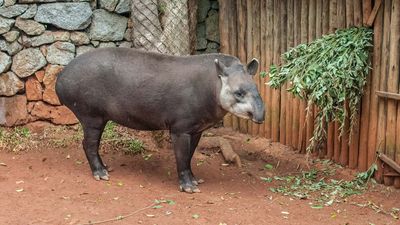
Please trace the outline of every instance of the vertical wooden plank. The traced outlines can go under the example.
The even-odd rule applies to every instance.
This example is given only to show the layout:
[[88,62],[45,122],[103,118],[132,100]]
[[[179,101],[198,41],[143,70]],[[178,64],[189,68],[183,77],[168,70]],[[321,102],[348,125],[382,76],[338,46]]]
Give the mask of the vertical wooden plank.
[[369,17],[370,13],[372,9],[372,0],[363,0],[362,4],[363,12],[363,24],[366,24]]
[[[342,134],[341,141],[340,160],[340,164],[344,166],[348,165],[349,157],[349,144],[348,146],[349,140],[349,116],[348,114],[345,118],[344,125],[344,131],[346,131]],[[348,11],[346,7],[351,1],[341,0],[338,5],[338,18],[340,18],[339,23],[340,28],[345,28],[349,22],[347,21],[353,21],[353,16],[351,15],[351,18],[347,17],[347,11]],[[344,108],[345,106],[348,112],[349,110],[348,100],[344,103]],[[351,10],[351,14],[352,14],[352,8]]]
[[378,103],[379,99],[375,93],[379,90],[379,80],[381,75],[381,62],[382,40],[383,18],[383,7],[380,7],[374,22],[374,33],[372,63],[372,70],[370,75],[372,76],[371,91],[370,101],[369,128],[368,150],[367,155],[367,167],[374,163],[376,158],[377,144],[377,137],[378,115]]
[[[246,62],[250,62],[251,59],[256,58],[260,61],[260,15],[261,11],[260,7],[260,1],[254,1],[252,10],[253,18],[253,40],[252,51],[252,55],[248,55],[248,61]],[[259,67],[255,76],[254,75],[254,79],[257,85],[258,90],[261,90],[261,86],[264,86],[265,84],[261,82],[261,79],[259,74],[260,68],[261,67]],[[258,135],[260,127],[260,125],[249,121],[252,125],[252,134],[254,135]]]
[[[287,113],[286,109],[287,105],[287,84],[286,84],[281,88],[280,93],[281,98],[280,105],[280,118],[279,135],[280,143],[285,144],[286,144],[286,121]],[[281,19],[280,20],[280,27],[281,33],[280,38],[281,44],[280,42],[281,50],[280,52],[281,54],[286,51],[287,47],[286,48],[287,42],[287,1],[281,1],[280,6],[280,11],[279,15]],[[281,59],[279,55],[279,62],[281,62]]]
[[[322,30],[323,24],[323,1],[317,0],[316,3],[316,18],[315,33],[315,37],[316,39],[321,37],[323,32],[323,28]],[[326,154],[326,147],[325,140],[320,147],[319,149],[316,149],[315,155],[319,157],[319,158],[323,158]],[[315,122],[315,118],[319,111],[318,107],[316,105],[315,107],[315,111],[313,127],[314,130]]]
[[[266,44],[267,48],[265,49],[266,53],[266,66],[267,64],[266,71],[268,72],[271,64],[273,63],[273,37],[274,29],[273,22],[274,24],[273,0],[266,0],[266,19],[267,19],[266,23],[267,29],[266,40]],[[265,127],[265,136],[268,138],[272,138],[272,108],[274,107],[272,104],[272,89],[268,86],[266,90],[266,113],[265,124],[264,129]],[[269,77],[267,77],[266,82],[270,81],[269,80]]]
[[[260,71],[266,71],[267,66],[266,55],[266,46],[267,48],[266,40],[267,32],[266,5],[266,1],[261,1],[260,10],[260,59],[259,57],[260,65]],[[267,92],[267,88],[265,83],[267,82],[266,78],[261,78],[260,89],[261,96],[266,107],[267,105],[267,98],[266,94]],[[264,123],[260,125],[259,132],[259,136],[264,137],[265,137],[265,127],[266,123],[264,121]],[[266,112],[267,114],[267,108],[266,110],[265,114]]]
[[[286,117],[286,128],[285,126],[286,134],[286,144],[290,146],[294,145],[293,144],[292,139],[292,134],[293,118],[292,114],[293,110],[294,97],[293,95],[286,92],[287,96],[286,111],[287,116]],[[288,0],[287,5],[287,49],[294,47],[294,28],[293,30],[294,22],[294,0]],[[288,84],[289,88],[290,84]]]
[[[327,150],[328,158],[334,159],[335,147],[335,123],[333,122],[328,124],[327,141]],[[337,7],[337,0],[330,0],[329,3],[329,33],[333,33],[336,29],[336,25]]]
[[[397,93],[398,89],[399,73],[398,74],[399,66],[399,43],[400,21],[399,23],[400,15],[400,7],[398,7],[398,1],[393,0],[391,6],[391,16],[390,33],[390,37],[389,60],[389,66],[388,81],[388,87],[387,91]],[[389,99],[387,103],[387,120],[386,137],[385,154],[392,159],[395,160],[396,156],[395,148],[396,140],[396,127],[397,105],[397,101]],[[394,180],[388,177],[385,182],[385,184],[392,184]]]
[[[292,136],[292,146],[296,149],[297,149],[299,141],[299,133],[300,123],[299,119],[300,105],[300,100],[297,98],[295,98],[294,101],[292,113],[293,117]],[[296,46],[300,44],[301,42],[301,1],[295,0],[294,9],[294,45]]]
[[[349,151],[349,168],[353,169],[357,168],[358,164],[358,157],[360,149],[359,150],[360,130],[360,125],[361,109],[360,107],[360,112],[358,113],[357,122],[354,127]],[[353,8],[353,25],[358,27],[362,26],[362,13],[361,0],[354,0],[353,3],[354,3]]]
[[[273,42],[273,46],[274,51],[273,56],[273,62],[274,64],[278,64],[280,60],[280,54],[281,50],[280,41],[281,36],[280,23],[280,19],[279,15],[280,9],[280,5],[282,2],[278,0],[274,0],[274,4],[273,8],[274,14],[274,22],[273,27],[274,25]],[[277,89],[272,91],[272,126],[272,141],[276,142],[279,141],[279,132],[280,126],[279,128],[280,122],[279,123],[280,115],[280,89]]]
[[[309,43],[315,40],[316,34],[316,0],[310,0],[309,2],[308,15],[308,43]],[[314,110],[314,105],[311,105],[309,111],[306,116],[306,121],[307,121],[306,125],[306,129],[305,144],[306,142],[305,148],[310,145],[310,140],[313,135],[314,127],[314,115],[315,117]],[[308,104],[308,102],[305,103]]]
[[[254,18],[253,11],[253,1],[251,0],[247,0],[247,14],[246,19],[247,23],[246,30],[246,56],[242,62],[247,62],[249,57],[251,57],[253,53],[252,54],[253,38],[254,34],[253,25],[253,16]],[[243,126],[241,126],[241,131],[244,133],[248,133],[251,134],[252,132],[252,127],[253,125],[251,121],[243,119],[239,119],[241,120],[241,125],[243,124]],[[246,127],[247,125],[247,129],[242,129]]]
[[[382,41],[381,62],[380,81],[379,86],[379,90],[384,91],[388,91],[388,79],[387,81],[389,70],[388,66],[389,62],[389,57],[388,57],[390,49],[389,35],[390,33],[390,24],[391,4],[391,0],[385,0],[383,3],[383,16],[383,32]],[[378,103],[378,121],[377,144],[377,148],[379,152],[385,152],[386,142],[385,135],[386,127],[387,105],[387,101],[379,98]],[[383,182],[383,171],[380,166],[375,177],[378,182]],[[367,166],[365,166],[365,170]]]
[[[392,1],[392,13],[391,28],[392,26],[391,33],[391,53],[390,66],[391,66],[390,70],[393,76],[397,77],[398,80],[400,75],[400,70],[399,66],[400,62],[400,1]],[[397,103],[397,118],[395,134],[396,139],[396,143],[394,155],[394,160],[400,165],[400,136],[399,138],[400,132],[400,104]],[[400,178],[396,177],[394,181],[394,185],[396,188],[400,188]],[[400,93],[400,88],[399,86],[397,92]]]
[[[306,137],[306,122],[305,124],[306,118],[306,114],[305,110],[306,106],[306,103],[303,99],[301,102],[300,100],[299,115],[299,122],[300,124],[298,146],[298,150],[303,153],[305,153]],[[301,6],[301,43],[307,43],[308,41],[308,16],[309,0],[303,0]]]
[[[235,42],[232,48],[235,48],[236,55],[239,59],[240,58],[239,54],[242,54],[243,48],[243,38],[240,42],[239,39],[243,37],[243,32],[242,28],[243,24],[243,18],[242,20],[243,15],[242,2],[243,0],[237,0],[235,5],[233,2],[233,6],[234,4],[236,9],[234,13],[233,11],[233,16],[235,17],[235,21],[233,25],[234,29],[235,37]],[[235,131],[239,129],[239,120],[236,116],[232,116],[232,127]]]
[[[247,38],[246,34],[247,30],[247,4],[246,0],[240,0],[238,3],[238,8],[240,3],[240,8],[238,18],[238,55],[239,59],[243,62],[246,61],[246,56],[247,58],[246,52],[246,48]],[[238,123],[237,123],[239,131],[244,133],[247,132],[247,123],[245,120],[241,119],[237,119]]]
[[[229,24],[229,20],[226,19],[230,17],[229,16],[227,6],[229,3],[229,1],[220,1],[219,6],[219,24],[220,44],[220,52],[229,54],[230,52],[230,48],[229,50],[230,45],[229,40],[229,28],[228,30]],[[229,112],[223,119],[223,123],[225,127],[232,127],[232,116]]]

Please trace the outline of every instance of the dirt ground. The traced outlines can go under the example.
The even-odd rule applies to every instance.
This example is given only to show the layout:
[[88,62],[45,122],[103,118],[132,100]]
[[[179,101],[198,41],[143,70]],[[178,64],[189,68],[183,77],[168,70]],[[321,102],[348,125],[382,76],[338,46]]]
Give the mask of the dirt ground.
[[[388,213],[392,208],[400,208],[400,191],[379,185],[374,185],[361,195],[353,195],[331,205],[315,208],[311,199],[298,198],[275,193],[270,188],[279,186],[279,181],[264,182],[260,177],[284,176],[301,172],[308,169],[303,155],[297,154],[289,148],[262,138],[256,138],[233,132],[227,129],[220,128],[208,131],[206,136],[224,136],[230,141],[234,149],[241,157],[243,167],[239,168],[232,164],[226,164],[218,149],[204,148],[200,145],[192,161],[194,174],[206,181],[200,187],[202,193],[190,194],[179,192],[173,152],[168,144],[158,147],[151,135],[145,132],[135,132],[134,135],[142,140],[146,147],[146,155],[150,152],[151,156],[146,158],[139,154],[129,155],[114,149],[102,148],[103,159],[112,169],[110,182],[93,180],[79,140],[54,146],[46,137],[31,141],[32,145],[15,152],[4,149],[0,151],[0,224],[81,224],[118,218],[118,221],[110,221],[102,224],[213,224],[217,225],[252,224],[366,224],[400,224],[400,221]],[[333,176],[337,179],[352,179],[356,172],[339,168]],[[70,129],[57,130],[59,138],[73,136],[77,131]],[[318,168],[318,163],[310,166]],[[272,167],[266,169],[266,163]]]

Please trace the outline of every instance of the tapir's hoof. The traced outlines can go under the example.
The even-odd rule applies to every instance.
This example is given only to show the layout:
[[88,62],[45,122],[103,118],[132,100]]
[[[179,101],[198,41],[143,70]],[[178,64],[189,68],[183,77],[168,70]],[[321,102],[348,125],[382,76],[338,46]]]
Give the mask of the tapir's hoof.
[[109,179],[109,175],[106,169],[103,169],[93,172],[94,179],[98,181],[100,180],[104,180],[108,181]]
[[179,188],[181,192],[184,192],[192,194],[193,193],[199,193],[201,192],[199,188],[197,186],[181,185],[180,184]]
[[198,185],[204,183],[204,180],[202,179],[198,179],[196,180],[195,178],[193,181],[192,179],[192,183],[197,186]]

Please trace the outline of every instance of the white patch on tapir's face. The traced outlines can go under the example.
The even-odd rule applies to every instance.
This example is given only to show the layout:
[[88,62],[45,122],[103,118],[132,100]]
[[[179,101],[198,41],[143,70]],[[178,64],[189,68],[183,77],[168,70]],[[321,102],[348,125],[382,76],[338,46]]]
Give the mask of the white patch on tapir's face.
[[[229,78],[225,76],[220,76],[220,77],[222,84],[220,93],[219,97],[221,106],[227,111],[241,118],[246,119],[251,119],[248,113],[253,111],[251,102],[252,101],[251,97],[246,94],[242,96],[235,96],[235,93],[237,93],[237,90],[233,90],[236,88],[229,85],[228,80]],[[240,101],[237,100],[240,98]]]

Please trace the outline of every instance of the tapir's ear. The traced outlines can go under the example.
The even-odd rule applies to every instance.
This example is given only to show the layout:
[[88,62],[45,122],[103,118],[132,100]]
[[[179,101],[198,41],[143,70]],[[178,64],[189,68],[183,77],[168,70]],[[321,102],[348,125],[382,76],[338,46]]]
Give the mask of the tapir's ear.
[[218,76],[226,76],[226,74],[224,73],[226,66],[221,62],[217,59],[214,60],[214,61],[216,65],[216,68]]
[[247,72],[251,75],[255,75],[257,71],[259,63],[257,59],[254,58],[248,63],[247,68]]

